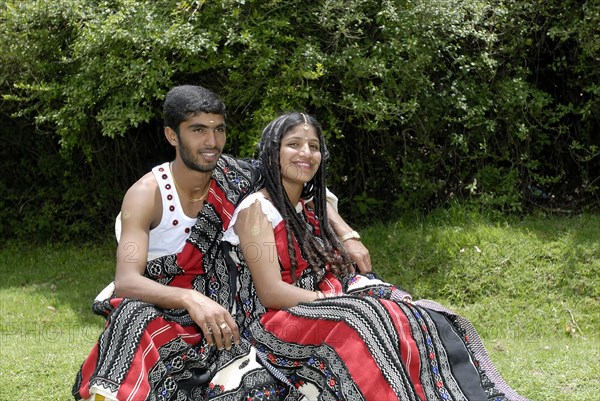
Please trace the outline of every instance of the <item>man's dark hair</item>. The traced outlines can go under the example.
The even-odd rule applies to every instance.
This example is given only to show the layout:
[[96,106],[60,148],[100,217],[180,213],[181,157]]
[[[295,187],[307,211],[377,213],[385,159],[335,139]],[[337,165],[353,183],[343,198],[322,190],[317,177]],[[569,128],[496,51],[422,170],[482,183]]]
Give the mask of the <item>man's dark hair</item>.
[[203,113],[219,114],[225,116],[226,112],[225,105],[217,95],[211,91],[201,86],[185,85],[174,87],[167,93],[163,109],[165,127],[169,127],[179,134],[179,125],[190,117]]

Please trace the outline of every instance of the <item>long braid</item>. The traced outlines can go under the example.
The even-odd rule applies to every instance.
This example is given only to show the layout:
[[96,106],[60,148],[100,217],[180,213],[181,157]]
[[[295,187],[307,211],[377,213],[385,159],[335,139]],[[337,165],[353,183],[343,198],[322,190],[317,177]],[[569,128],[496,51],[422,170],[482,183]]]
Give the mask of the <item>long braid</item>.
[[[282,115],[273,121],[264,129],[259,146],[260,150],[259,156],[266,189],[269,193],[274,206],[279,210],[283,218],[286,228],[291,265],[291,272],[294,279],[297,266],[297,261],[293,238],[298,242],[302,255],[307,261],[313,270],[323,269],[325,265],[329,265],[334,274],[342,274],[347,272],[350,261],[342,245],[328,222],[326,203],[326,162],[329,156],[319,123],[310,116],[295,112]],[[282,184],[281,169],[279,156],[281,140],[285,133],[297,125],[305,123],[305,115],[308,122],[315,127],[319,137],[322,159],[319,169],[309,184],[313,186],[314,192],[315,215],[320,225],[320,237],[316,236],[306,221],[299,215],[289,199]]]

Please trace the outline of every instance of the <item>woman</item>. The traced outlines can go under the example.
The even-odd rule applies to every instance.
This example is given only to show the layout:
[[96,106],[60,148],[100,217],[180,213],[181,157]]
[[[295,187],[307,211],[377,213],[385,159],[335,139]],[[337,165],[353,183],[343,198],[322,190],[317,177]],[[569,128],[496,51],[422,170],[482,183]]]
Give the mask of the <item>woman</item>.
[[[328,154],[319,123],[309,115],[293,112],[281,116],[266,126],[261,139],[259,157],[266,187],[249,196],[237,207],[223,239],[231,244],[231,261],[237,268],[238,289],[236,303],[242,337],[252,343],[268,368],[310,400],[523,400],[505,385],[491,364],[471,325],[465,320],[429,301],[413,304],[408,294],[371,276],[355,275],[350,261],[328,223],[325,202],[325,177]],[[312,209],[301,198],[308,187],[313,191]]]

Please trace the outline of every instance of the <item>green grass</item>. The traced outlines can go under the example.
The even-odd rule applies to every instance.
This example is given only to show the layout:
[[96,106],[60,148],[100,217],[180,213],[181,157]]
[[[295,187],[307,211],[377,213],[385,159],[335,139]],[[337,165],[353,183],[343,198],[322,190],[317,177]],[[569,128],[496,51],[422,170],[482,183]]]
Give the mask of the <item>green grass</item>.
[[425,218],[371,227],[363,231],[375,268],[390,281],[412,292],[415,299],[424,298],[434,299],[470,319],[481,335],[498,369],[509,384],[519,392],[533,400],[541,401],[552,400],[589,401],[598,398],[600,387],[600,215],[588,215],[569,218],[538,216],[521,220],[490,218],[457,207],[448,211],[439,211]]
[[114,245],[80,247],[76,246],[51,245],[38,247],[32,247],[25,244],[10,244],[0,250],[0,381],[0,401],[7,401],[55,401],[72,400],[71,389],[77,371],[101,332],[104,320],[91,312],[91,301],[102,288],[111,281],[114,270]]
[[[448,306],[472,321],[480,333],[499,371],[517,391],[536,401],[556,400],[585,401],[596,399],[600,389],[600,214],[568,218],[537,216],[522,220],[491,218],[458,207],[448,211],[439,211],[427,217],[369,227],[361,232],[377,269],[385,278],[412,292],[415,298],[430,298]],[[32,247],[24,244],[6,244],[0,250],[0,401],[71,400],[70,391],[76,372],[101,332],[104,320],[90,312],[91,299],[112,279],[114,267],[114,245],[109,242],[99,246],[52,245]]]

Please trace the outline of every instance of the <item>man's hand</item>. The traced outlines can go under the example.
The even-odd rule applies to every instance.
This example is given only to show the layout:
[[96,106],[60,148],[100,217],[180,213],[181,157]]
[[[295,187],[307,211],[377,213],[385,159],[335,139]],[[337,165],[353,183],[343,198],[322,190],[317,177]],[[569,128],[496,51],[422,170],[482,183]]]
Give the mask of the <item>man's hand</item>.
[[372,271],[372,267],[369,252],[368,250],[360,240],[352,239],[347,239],[343,244],[348,254],[351,258],[356,264],[358,268],[361,273],[367,273]]
[[238,327],[230,313],[218,303],[207,297],[197,292],[192,290],[191,295],[186,301],[186,309],[192,318],[203,332],[208,344],[215,344],[219,350],[227,349],[231,349],[232,342],[239,345],[240,337]]
[[[369,252],[359,239],[349,238],[342,241],[345,249],[349,256],[356,264],[361,273],[367,273],[372,271],[372,267]],[[329,222],[340,239],[346,234],[353,232],[352,228],[347,224],[337,212],[337,209],[329,202],[329,192],[328,197],[327,210]]]

